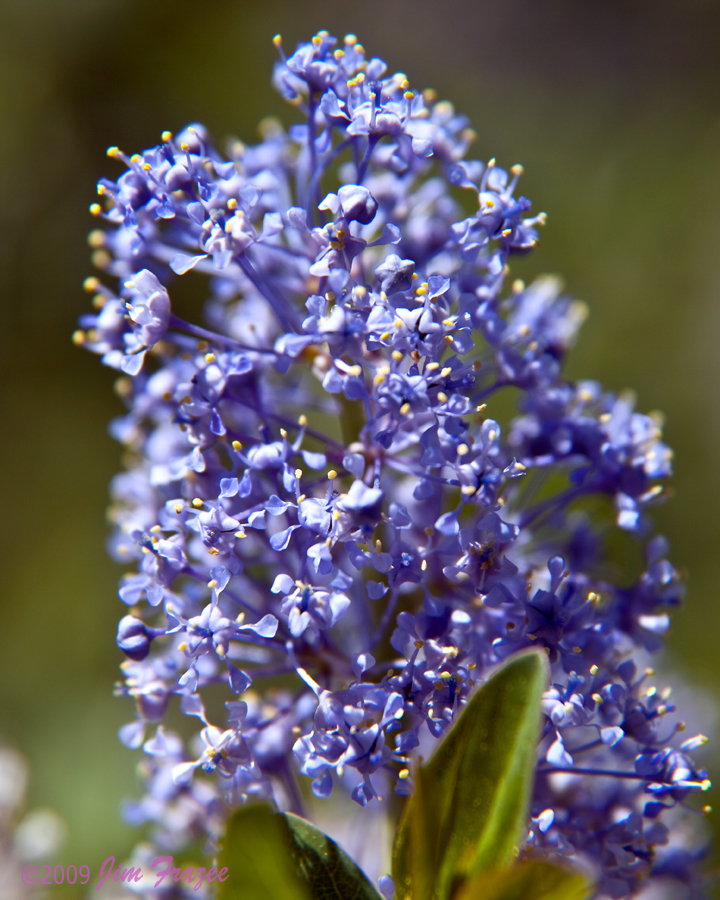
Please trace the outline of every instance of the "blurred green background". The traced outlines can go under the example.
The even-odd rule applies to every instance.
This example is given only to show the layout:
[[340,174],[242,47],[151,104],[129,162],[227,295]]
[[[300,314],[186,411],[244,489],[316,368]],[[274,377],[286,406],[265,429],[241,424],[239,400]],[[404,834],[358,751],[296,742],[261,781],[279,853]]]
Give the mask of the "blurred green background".
[[130,706],[110,696],[120,657],[113,638],[121,607],[115,592],[118,570],[104,557],[106,485],[119,466],[119,451],[107,435],[106,424],[121,408],[111,389],[115,375],[69,342],[76,318],[89,304],[80,282],[92,272],[86,240],[96,178],[117,171],[103,153],[111,143],[133,153],[193,120],[203,120],[219,140],[230,134],[253,141],[258,119],[273,113],[290,122],[294,113],[270,89],[274,33],[282,32],[287,49],[324,27],[340,35],[354,30],[367,49],[407,73],[414,87],[432,86],[470,116],[479,136],[472,155],[526,165],[521,190],[550,215],[540,247],[515,273],[561,272],[570,291],[590,303],[591,315],[569,365],[574,376],[598,378],[612,389],[635,388],[641,410],[665,410],[667,439],[676,451],[676,499],[656,514],[679,566],[690,573],[687,606],[675,616],[668,661],[702,689],[701,708],[720,687],[717,644],[720,619],[716,593],[720,558],[720,482],[715,469],[720,447],[720,252],[720,5],[696,0],[372,0],[346,4],[296,0],[0,0],[0,343],[2,431],[1,551],[0,737],[23,751],[32,765],[31,804],[54,807],[69,824],[69,839],[60,859],[97,868],[107,855],[123,856],[135,838],[118,817],[119,800],[135,791],[134,754],[118,745],[116,728],[131,718]]

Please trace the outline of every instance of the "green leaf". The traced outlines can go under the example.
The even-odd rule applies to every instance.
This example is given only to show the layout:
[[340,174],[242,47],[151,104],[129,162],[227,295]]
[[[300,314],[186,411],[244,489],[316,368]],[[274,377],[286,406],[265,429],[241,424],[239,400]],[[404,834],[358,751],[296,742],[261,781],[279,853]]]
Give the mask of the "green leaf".
[[428,763],[419,768],[415,791],[407,803],[397,832],[393,855],[393,870],[398,900],[447,900],[462,880],[492,869],[501,869],[511,863],[526,826],[541,712],[540,701],[548,679],[547,657],[542,652],[528,651],[511,658],[472,698]]
[[464,884],[454,896],[452,900],[583,900],[591,893],[583,876],[576,872],[538,860],[527,860],[508,869],[484,874],[477,878]]
[[229,820],[218,865],[228,867],[228,877],[219,887],[218,900],[300,900],[312,900],[312,894],[290,850],[292,843],[291,832],[284,817],[271,811],[266,805],[252,805],[244,808],[235,813]]
[[300,867],[309,886],[313,900],[382,900],[381,896],[363,872],[343,850],[325,834],[303,818],[287,813],[285,818],[292,832],[295,847],[294,858]]
[[292,814],[275,814],[265,805],[254,805],[240,810],[230,819],[222,850],[220,865],[228,867],[228,879],[220,885],[218,900],[383,900],[364,874],[341,848],[321,831],[305,820]]

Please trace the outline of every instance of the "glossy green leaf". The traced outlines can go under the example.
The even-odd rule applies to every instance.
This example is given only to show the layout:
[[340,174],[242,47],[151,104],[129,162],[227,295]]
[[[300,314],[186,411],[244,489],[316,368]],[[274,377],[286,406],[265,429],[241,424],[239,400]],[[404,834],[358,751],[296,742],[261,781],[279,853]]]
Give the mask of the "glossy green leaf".
[[396,837],[393,853],[393,870],[398,900],[447,900],[462,880],[492,869],[501,869],[513,861],[515,850],[526,826],[541,712],[540,701],[549,676],[546,655],[532,650],[513,657],[474,695],[428,763],[419,769],[414,793],[408,800]]
[[590,890],[583,877],[579,873],[538,860],[528,860],[507,869],[484,874],[464,884],[454,896],[452,900],[584,900],[589,896]]
[[364,874],[341,848],[324,833],[302,818],[289,814],[276,814],[262,804],[241,809],[230,818],[219,865],[228,867],[228,879],[220,886],[218,900],[383,900]]
[[219,865],[228,867],[228,878],[219,887],[218,900],[300,900],[312,900],[310,889],[291,853],[292,837],[288,824],[284,817],[271,811],[266,805],[252,805],[244,808],[235,813],[228,822],[227,831],[223,840]]

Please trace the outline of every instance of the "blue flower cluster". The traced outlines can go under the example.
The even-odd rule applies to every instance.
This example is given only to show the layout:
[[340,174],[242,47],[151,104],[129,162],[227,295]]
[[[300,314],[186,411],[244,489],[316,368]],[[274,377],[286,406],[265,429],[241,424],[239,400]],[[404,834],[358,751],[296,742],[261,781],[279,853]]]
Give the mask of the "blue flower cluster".
[[[623,898],[662,878],[693,888],[698,852],[661,822],[710,785],[689,754],[704,738],[681,741],[669,693],[647,685],[654,673],[639,662],[659,648],[683,589],[662,537],[651,535],[646,510],[661,499],[671,463],[656,417],[634,412],[632,397],[606,394],[596,382],[568,382],[561,366],[586,312],[553,278],[510,282],[508,257],[533,249],[545,218],[515,193],[522,168],[465,158],[474,137],[466,119],[430,91],[418,92],[348,35],[342,44],[322,31],[286,58],[279,38],[274,84],[304,118],[286,132],[276,120],[264,120],[260,144],[233,143],[223,156],[197,123],[137,155],[107,150],[125,169],[115,180],[101,179],[92,212],[105,226],[90,234],[95,263],[106,277],[87,279],[97,313],[83,317],[75,339],[122,373],[116,386],[128,409],[111,430],[127,449],[127,470],[113,481],[113,554],[136,569],[124,578],[119,595],[129,609],[116,638],[127,657],[120,694],[135,698],[138,718],[120,731],[123,743],[145,751],[146,795],[125,810],[130,822],[155,822],[155,840],[174,850],[204,831],[216,838],[230,809],[254,794],[273,796],[282,807],[302,808],[301,772],[317,797],[327,797],[339,783],[361,805],[411,791],[415,764],[450,726],[474,685],[496,664],[528,645],[545,647],[552,667],[525,852],[574,857],[594,871],[600,895]],[[205,328],[175,315],[168,291],[190,270],[210,276]],[[645,567],[629,584],[614,581],[611,548],[623,531],[645,546]],[[204,725],[188,743],[162,725],[169,706]],[[510,396],[518,414],[501,423],[488,415]]]

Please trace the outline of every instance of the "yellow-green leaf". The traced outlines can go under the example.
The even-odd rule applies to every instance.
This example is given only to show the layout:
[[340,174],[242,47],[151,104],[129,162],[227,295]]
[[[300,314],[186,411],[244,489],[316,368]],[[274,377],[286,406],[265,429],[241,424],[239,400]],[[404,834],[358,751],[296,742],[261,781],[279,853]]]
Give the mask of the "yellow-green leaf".
[[504,870],[486,873],[464,884],[453,897],[453,900],[584,900],[589,896],[590,890],[582,875],[576,872],[538,860],[528,860]]
[[302,818],[289,814],[274,814],[267,806],[255,805],[240,810],[230,819],[222,850],[220,865],[228,867],[228,879],[220,885],[218,900],[383,900],[364,874],[341,848],[324,833]]
[[545,654],[529,650],[507,661],[472,698],[428,763],[419,769],[414,794],[409,798],[397,833],[393,856],[393,871],[398,900],[447,900],[463,880],[510,864],[526,826],[539,729],[541,695],[547,684],[548,668]]

